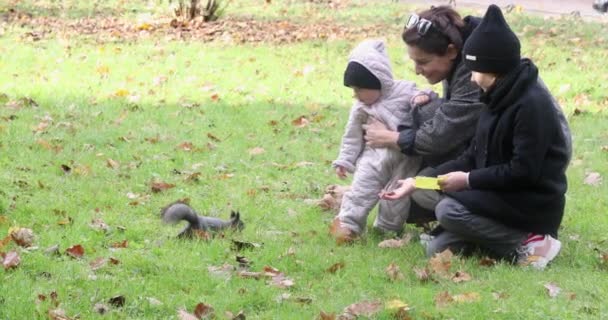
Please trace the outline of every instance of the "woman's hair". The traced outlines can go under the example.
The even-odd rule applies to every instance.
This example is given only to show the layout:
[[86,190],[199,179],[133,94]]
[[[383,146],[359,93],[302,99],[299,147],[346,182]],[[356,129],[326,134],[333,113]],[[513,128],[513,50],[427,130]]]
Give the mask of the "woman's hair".
[[463,45],[462,29],[464,28],[465,23],[459,14],[449,6],[432,7],[418,14],[421,19],[425,19],[431,21],[433,26],[423,35],[420,34],[416,26],[409,28],[405,27],[402,34],[403,41],[408,45],[417,47],[428,53],[440,55],[444,55],[447,51],[449,44],[453,44],[458,50],[462,49]]

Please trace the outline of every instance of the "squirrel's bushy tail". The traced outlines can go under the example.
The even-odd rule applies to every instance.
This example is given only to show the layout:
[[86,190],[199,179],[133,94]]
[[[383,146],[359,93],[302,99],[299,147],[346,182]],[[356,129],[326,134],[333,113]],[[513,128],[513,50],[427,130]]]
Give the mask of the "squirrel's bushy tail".
[[199,221],[197,212],[193,209],[186,203],[179,201],[175,201],[177,202],[172,203],[161,209],[161,216],[162,220],[166,223],[170,223],[174,224],[179,222],[185,220],[189,223],[191,227],[195,228],[199,228]]

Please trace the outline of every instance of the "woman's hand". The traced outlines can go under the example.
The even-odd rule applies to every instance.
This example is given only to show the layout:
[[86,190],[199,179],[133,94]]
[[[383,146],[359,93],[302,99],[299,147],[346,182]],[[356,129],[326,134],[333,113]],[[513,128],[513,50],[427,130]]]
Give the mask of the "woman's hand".
[[395,131],[388,130],[384,124],[377,120],[373,119],[369,124],[363,125],[363,128],[366,132],[364,138],[368,146],[375,148],[397,148],[397,142],[399,137],[399,133]]
[[444,175],[438,176],[438,183],[442,191],[451,192],[456,192],[464,190],[469,188],[468,178],[469,172],[455,171],[457,172],[451,172]]
[[397,181],[400,185],[399,187],[391,191],[386,192],[384,191],[379,195],[381,199],[388,200],[395,200],[411,195],[415,190],[415,182],[414,178],[409,178]]
[[347,171],[344,167],[340,166],[336,166],[335,171],[337,175],[340,179],[345,179],[347,176]]

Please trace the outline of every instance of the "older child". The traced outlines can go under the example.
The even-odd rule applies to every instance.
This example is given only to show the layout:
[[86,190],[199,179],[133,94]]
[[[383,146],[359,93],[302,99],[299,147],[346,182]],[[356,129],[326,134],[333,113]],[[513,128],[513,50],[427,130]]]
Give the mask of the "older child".
[[[422,160],[418,157],[409,157],[402,154],[398,149],[384,148],[372,148],[365,145],[364,134],[364,126],[372,120],[378,120],[392,130],[396,130],[398,125],[415,126],[420,118],[427,118],[434,113],[437,106],[431,104],[413,108],[412,103],[425,104],[431,99],[431,95],[436,99],[435,93],[418,91],[413,82],[393,79],[390,61],[383,42],[376,40],[366,40],[360,44],[351,52],[344,76],[344,85],[353,89],[357,101],[352,107],[338,158],[332,163],[339,178],[345,178],[347,172],[355,173],[351,189],[344,194],[338,218],[341,227],[347,230],[346,234],[352,238],[362,233],[365,229],[368,214],[379,200],[378,193],[390,183],[415,174],[420,168]],[[409,202],[404,201],[380,207],[374,226],[382,231],[390,231],[401,232],[407,216]]]
[[[467,253],[474,249],[480,249],[497,257],[509,259],[519,258],[521,262],[527,262],[538,268],[544,268],[559,252],[561,244],[556,238],[563,217],[567,184],[565,172],[569,159],[569,141],[561,127],[557,109],[553,105],[551,94],[538,79],[538,69],[530,59],[520,59],[520,42],[506,22],[499,7],[491,5],[481,23],[466,41],[463,50],[466,65],[472,72],[471,80],[484,90],[481,99],[486,105],[481,114],[472,143],[461,157],[436,167],[434,174],[439,175],[439,183],[445,195],[434,210],[442,230],[428,245],[426,254],[430,255],[447,249]],[[415,179],[405,179],[397,189],[382,196],[386,199],[395,199],[413,193]]]

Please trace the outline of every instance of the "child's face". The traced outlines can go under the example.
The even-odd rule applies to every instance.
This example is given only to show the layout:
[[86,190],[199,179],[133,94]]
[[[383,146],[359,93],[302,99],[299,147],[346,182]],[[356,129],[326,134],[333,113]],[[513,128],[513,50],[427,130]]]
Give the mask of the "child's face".
[[381,95],[381,90],[353,87],[354,94],[355,98],[359,100],[359,101],[368,106],[372,105],[378,101]]
[[496,76],[495,74],[476,72],[477,71],[472,71],[471,80],[473,82],[479,86],[483,91],[487,91],[495,84],[496,80]]

